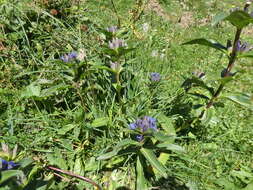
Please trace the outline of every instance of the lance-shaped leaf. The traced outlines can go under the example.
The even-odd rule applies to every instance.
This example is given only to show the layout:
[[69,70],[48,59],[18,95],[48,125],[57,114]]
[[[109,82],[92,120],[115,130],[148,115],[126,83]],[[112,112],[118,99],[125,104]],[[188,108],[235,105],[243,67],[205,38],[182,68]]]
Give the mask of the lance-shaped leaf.
[[144,156],[149,162],[152,166],[154,168],[164,177],[166,178],[167,176],[167,169],[163,164],[159,162],[156,156],[152,150],[144,148],[141,148],[140,150],[141,152]]
[[241,29],[251,23],[253,23],[253,18],[246,12],[241,10],[237,10],[230,13],[224,13],[224,12],[217,14],[214,18],[212,24],[213,22],[213,26],[214,25],[221,21],[226,20],[230,22],[233,25],[240,29]]
[[230,23],[238,28],[240,28],[240,29],[246,26],[250,23],[253,23],[253,19],[247,12],[239,10],[233,12],[223,20],[228,20]]
[[223,45],[218,42],[214,41],[216,40],[209,39],[199,38],[200,39],[195,39],[188,42],[183,43],[182,45],[192,45],[197,44],[206,46],[211,47],[218,50],[222,51],[224,53],[226,52],[227,48]]
[[226,98],[245,107],[250,109],[253,110],[253,96],[251,96],[247,94],[239,93],[234,93],[236,94],[231,94],[223,95],[222,97]]
[[136,189],[148,190],[146,189],[148,189],[147,186],[146,180],[144,174],[143,167],[139,156],[137,159],[136,169],[137,173]]
[[214,95],[214,89],[210,87],[206,84],[205,83],[203,80],[194,76],[192,78],[188,78],[183,82],[182,87],[184,87],[184,88],[187,92],[193,87],[200,87],[205,89],[212,95]]
[[123,140],[116,145],[112,151],[99,156],[97,159],[98,160],[103,160],[108,159],[114,156],[116,156],[119,151],[123,149],[127,146],[134,145],[138,145],[140,144],[136,141],[130,139],[126,139],[124,140]]
[[246,53],[240,54],[239,53],[238,58],[253,58],[253,52],[248,52],[250,53]]

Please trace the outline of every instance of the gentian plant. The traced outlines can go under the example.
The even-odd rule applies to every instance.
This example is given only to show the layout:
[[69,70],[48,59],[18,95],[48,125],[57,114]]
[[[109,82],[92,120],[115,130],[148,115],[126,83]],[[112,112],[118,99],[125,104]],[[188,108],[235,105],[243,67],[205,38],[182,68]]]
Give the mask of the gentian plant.
[[81,49],[77,51],[73,51],[69,53],[65,54],[61,56],[60,55],[60,60],[67,65],[67,66],[71,68],[71,71],[70,71],[74,81],[77,82],[80,78],[84,71],[85,62],[86,54],[84,50],[82,49]]
[[103,31],[103,33],[104,33],[106,37],[105,42],[104,52],[105,56],[109,59],[108,64],[107,64],[109,68],[106,70],[109,70],[112,74],[112,80],[113,86],[117,92],[119,98],[121,90],[124,86],[124,80],[122,83],[120,74],[124,71],[124,66],[126,63],[126,59],[125,55],[129,52],[133,50],[133,48],[128,48],[128,46],[125,40],[119,37],[121,36],[122,30],[121,30],[116,26],[112,26]]
[[[192,95],[194,95],[205,101],[197,105],[199,115],[196,119],[200,119],[206,123],[210,121],[214,112],[213,108],[217,107],[221,105],[219,101],[220,99],[225,98],[233,101],[252,110],[253,110],[253,99],[251,95],[243,93],[225,93],[225,87],[228,86],[229,82],[234,80],[238,78],[236,72],[232,72],[236,64],[236,61],[241,58],[253,58],[253,46],[248,44],[247,42],[242,42],[241,37],[242,32],[244,28],[253,23],[253,12],[249,11],[252,1],[247,1],[245,5],[243,10],[235,9],[228,13],[221,13],[214,17],[214,25],[221,21],[228,21],[236,28],[236,32],[232,43],[229,39],[226,46],[220,43],[213,40],[201,38],[192,40],[183,44],[184,45],[190,45],[197,44],[207,46],[218,50],[227,56],[228,60],[227,67],[221,71],[221,78],[216,81],[220,84],[217,88],[210,86],[204,79],[205,74],[202,72],[195,73],[192,77],[187,79],[183,84],[184,88]],[[190,91],[193,87],[197,87],[202,89],[205,91],[201,94],[198,92],[194,92]]]
[[158,127],[158,122],[156,118],[148,116],[143,116],[128,125],[128,129],[129,137],[121,141],[115,146],[114,145],[113,150],[108,152],[101,155],[96,159],[100,160],[104,160],[112,158],[112,157],[121,156],[125,157],[129,161],[131,157],[131,163],[135,163],[136,169],[136,190],[142,189],[146,189],[150,187],[150,183],[148,179],[148,174],[153,174],[150,176],[155,176],[157,179],[163,177],[165,178],[168,177],[169,170],[166,168],[165,164],[169,157],[171,152],[182,153],[185,151],[181,146],[174,144],[176,136],[174,135],[165,135],[171,132],[165,125],[161,125],[161,127]]

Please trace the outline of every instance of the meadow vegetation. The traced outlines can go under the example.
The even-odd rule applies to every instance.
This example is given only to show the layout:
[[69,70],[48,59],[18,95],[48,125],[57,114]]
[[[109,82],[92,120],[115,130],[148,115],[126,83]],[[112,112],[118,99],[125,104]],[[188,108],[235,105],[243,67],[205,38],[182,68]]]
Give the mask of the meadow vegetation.
[[61,190],[65,189],[78,190],[88,189],[123,190],[144,190],[148,189],[181,190],[253,190],[253,119],[252,115],[253,107],[253,6],[250,1],[238,0],[102,0],[0,0],[0,141],[2,145],[0,153],[0,190]]

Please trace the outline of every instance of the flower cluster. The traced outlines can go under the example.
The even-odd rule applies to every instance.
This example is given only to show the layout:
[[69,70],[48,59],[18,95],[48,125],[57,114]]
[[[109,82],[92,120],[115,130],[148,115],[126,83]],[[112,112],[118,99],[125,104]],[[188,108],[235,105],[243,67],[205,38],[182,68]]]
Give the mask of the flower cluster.
[[154,131],[157,131],[156,119],[148,116],[144,116],[142,119],[138,119],[133,123],[129,124],[129,128],[132,130],[137,130],[137,129],[141,131],[142,134],[141,135],[137,135],[136,138],[139,142],[140,141],[142,140],[144,136],[143,133],[150,129]]
[[74,60],[77,59],[78,53],[74,51],[73,52],[66,54],[60,57],[60,59],[64,62],[69,62]]
[[244,52],[248,52],[252,50],[253,48],[253,46],[252,46],[246,42],[243,43],[239,40],[236,47],[238,52],[243,53]]
[[109,48],[112,49],[117,49],[121,47],[126,47],[127,45],[124,41],[124,40],[116,38],[113,38],[115,39],[111,39],[113,40],[109,42]]
[[120,68],[120,64],[117,62],[110,62],[110,68],[115,71],[119,70]]
[[15,168],[19,166],[19,164],[17,164],[12,161],[7,161],[0,158],[0,171],[10,170]]
[[150,72],[150,77],[151,81],[156,82],[160,81],[161,79],[161,78],[160,74],[156,72],[152,72],[151,74]]
[[116,26],[110,26],[112,27],[108,27],[107,30],[108,32],[115,33],[118,31],[118,27]]
[[61,60],[66,63],[69,62],[76,60],[81,61],[83,61],[86,57],[86,53],[85,49],[79,49],[78,52],[74,51],[71,52],[60,57]]

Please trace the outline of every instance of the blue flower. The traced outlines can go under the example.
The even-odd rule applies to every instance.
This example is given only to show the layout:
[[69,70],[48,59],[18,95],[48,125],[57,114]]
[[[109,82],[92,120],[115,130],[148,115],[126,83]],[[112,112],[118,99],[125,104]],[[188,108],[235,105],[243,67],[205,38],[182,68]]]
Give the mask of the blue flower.
[[117,32],[118,31],[118,27],[116,26],[112,26],[108,28],[107,27],[107,31],[113,33]]
[[129,123],[129,127],[131,130],[135,130],[137,126],[136,123],[131,123],[130,125]]
[[[129,124],[129,128],[132,130],[134,130],[139,129],[141,133],[143,133],[150,129],[154,131],[157,131],[156,119],[148,116],[144,116],[142,119],[138,119],[133,123]],[[136,138],[139,142],[140,141],[144,138],[144,135],[137,135]]]
[[238,52],[243,53],[244,52],[248,52],[252,50],[253,48],[253,46],[252,46],[246,42],[242,43],[240,40],[237,42],[237,46],[236,47]]
[[64,62],[69,62],[73,60],[77,59],[78,55],[78,53],[74,51],[68,54],[66,54],[60,57],[60,59]]
[[0,171],[10,170],[15,168],[19,166],[19,164],[17,164],[12,161],[7,161],[0,158],[1,163],[0,166]]
[[144,135],[137,135],[136,138],[136,140],[140,142],[141,141],[142,141],[144,137],[142,136]]
[[117,49],[121,47],[126,47],[127,45],[124,41],[124,40],[116,38],[113,38],[115,39],[111,39],[113,40],[109,42],[109,48],[112,49]]
[[161,78],[160,74],[156,72],[152,72],[151,74],[150,72],[150,77],[151,81],[156,82],[160,81],[161,79]]

